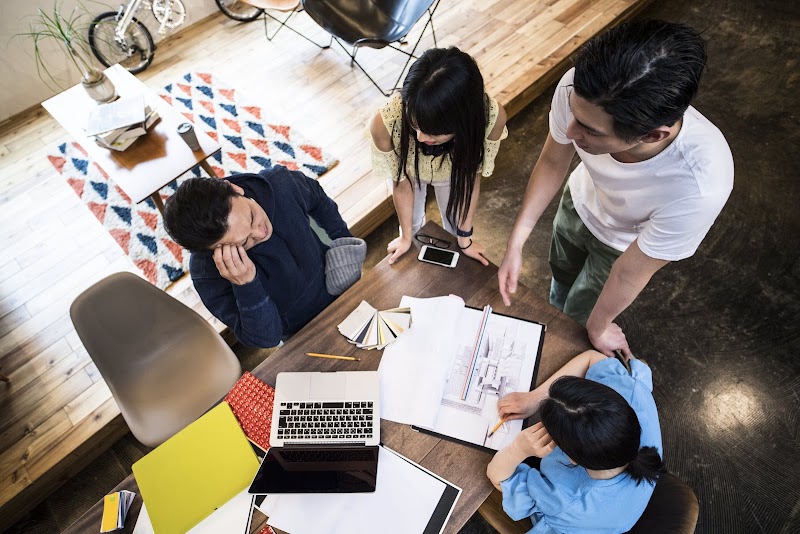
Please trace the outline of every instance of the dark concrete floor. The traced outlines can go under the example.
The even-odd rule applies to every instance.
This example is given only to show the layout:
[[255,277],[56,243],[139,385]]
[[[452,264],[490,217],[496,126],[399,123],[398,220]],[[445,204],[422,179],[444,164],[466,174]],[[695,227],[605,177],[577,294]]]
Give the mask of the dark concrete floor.
[[[698,533],[800,532],[800,357],[800,261],[800,213],[797,151],[800,144],[797,91],[800,80],[800,5],[796,2],[729,0],[655,2],[641,16],[686,22],[701,30],[708,41],[709,65],[695,106],[721,129],[731,145],[736,165],[735,188],[726,208],[694,257],[664,268],[619,320],[636,354],[648,361],[654,371],[655,395],[661,417],[666,466],[695,489],[701,503]],[[475,235],[487,248],[489,259],[499,265],[530,172],[546,134],[550,92],[521,112],[509,124],[510,136],[501,149],[495,175],[483,184]],[[53,532],[61,530],[125,476],[145,450],[128,435],[13,528],[11,532]],[[527,243],[521,281],[546,298],[550,277],[546,258],[555,206],[551,205]],[[383,257],[386,243],[397,234],[397,221],[391,219],[368,237],[370,267]],[[494,533],[476,514],[461,532],[465,534]],[[242,349],[244,368],[251,368],[266,355]],[[432,220],[441,220],[432,202],[427,212]]]

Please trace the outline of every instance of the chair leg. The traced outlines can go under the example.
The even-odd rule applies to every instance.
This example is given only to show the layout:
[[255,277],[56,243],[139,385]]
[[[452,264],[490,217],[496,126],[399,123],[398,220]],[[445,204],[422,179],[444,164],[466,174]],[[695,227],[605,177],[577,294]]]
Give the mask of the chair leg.
[[340,46],[351,59],[351,67],[354,65],[360,69],[361,71],[380,92],[386,97],[390,96],[395,87],[394,87],[388,92],[381,88],[380,86],[369,74],[355,59],[355,54],[357,50],[357,47],[354,47],[352,52],[347,49],[337,38],[332,39]]
[[429,20],[432,34],[434,42],[434,48],[438,48],[438,45],[433,22],[433,13],[430,8],[428,9],[429,15]]
[[[292,11],[283,21],[275,17],[264,11],[264,21],[265,35],[268,41],[272,41],[280,30],[281,28],[285,27],[321,49],[327,49],[331,47],[332,43],[331,41],[328,45],[321,45],[312,40],[287,24],[290,18],[297,13],[303,10],[301,9]],[[268,33],[267,18],[268,17],[277,22],[280,26],[275,31],[271,37]]]
[[[356,60],[357,46],[353,46],[352,52],[347,49],[340,41],[332,36],[332,42],[335,40],[344,51],[350,56],[351,62],[351,67],[355,64],[362,72],[383,95],[387,97],[391,95],[394,90],[398,89],[404,74],[410,63],[412,58],[417,59],[415,53],[426,30],[430,24],[435,46],[438,46],[433,23],[433,16],[441,0],[437,0],[432,7],[428,9],[429,17],[420,34],[419,38],[410,52],[408,52],[390,44],[388,46],[408,56],[405,64],[400,72],[396,82],[388,92],[382,88]],[[404,38],[397,42],[405,45],[407,42]]]

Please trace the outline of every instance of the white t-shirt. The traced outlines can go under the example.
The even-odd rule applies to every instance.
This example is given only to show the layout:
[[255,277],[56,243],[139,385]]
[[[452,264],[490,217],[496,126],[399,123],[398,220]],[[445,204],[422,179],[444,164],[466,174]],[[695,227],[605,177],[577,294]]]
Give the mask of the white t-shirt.
[[[624,251],[638,237],[638,247],[649,257],[671,261],[679,260],[692,256],[714,222],[728,198],[733,186],[734,165],[730,149],[723,135],[711,122],[690,106],[684,114],[681,130],[671,144],[657,155],[645,161],[634,163],[621,163],[608,154],[590,155],[574,145],[582,161],[569,177],[569,185],[576,211],[586,226],[598,240],[617,250]],[[549,117],[550,132],[554,140],[562,144],[573,143],[566,136],[567,125],[574,119],[568,102],[574,75],[574,67],[564,75],[556,88]]]

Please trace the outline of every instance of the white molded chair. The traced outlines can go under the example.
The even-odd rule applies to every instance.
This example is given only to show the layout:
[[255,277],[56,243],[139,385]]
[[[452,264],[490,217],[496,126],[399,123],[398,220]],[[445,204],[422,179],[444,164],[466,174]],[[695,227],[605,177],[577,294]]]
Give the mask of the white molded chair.
[[241,366],[235,355],[215,330],[198,314],[163,291],[132,273],[120,272],[109,276],[90,287],[77,297],[70,308],[71,319],[82,342],[110,389],[127,423],[135,437],[145,445],[155,447],[192,422],[225,396],[241,375]]

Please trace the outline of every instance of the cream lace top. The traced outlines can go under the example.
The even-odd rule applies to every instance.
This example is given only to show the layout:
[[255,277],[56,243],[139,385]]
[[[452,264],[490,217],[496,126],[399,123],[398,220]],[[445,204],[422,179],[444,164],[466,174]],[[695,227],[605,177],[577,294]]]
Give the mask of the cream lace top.
[[[392,180],[396,179],[400,154],[402,114],[402,101],[400,93],[396,93],[380,108],[380,113],[387,130],[392,136],[394,150],[387,152],[380,151],[373,142],[371,146],[372,154],[373,171],[380,176]],[[499,112],[498,102],[493,97],[488,97],[489,104],[488,108],[483,160],[479,166],[478,171],[483,177],[491,176],[494,170],[496,157],[501,141],[508,137],[508,131],[505,125],[499,140],[493,140],[487,139],[495,125]],[[451,162],[449,157],[442,157],[427,156],[419,152],[419,165],[420,179],[423,183],[444,182],[449,181],[451,174]],[[413,179],[415,171],[413,143],[411,142],[406,165],[406,171]]]

